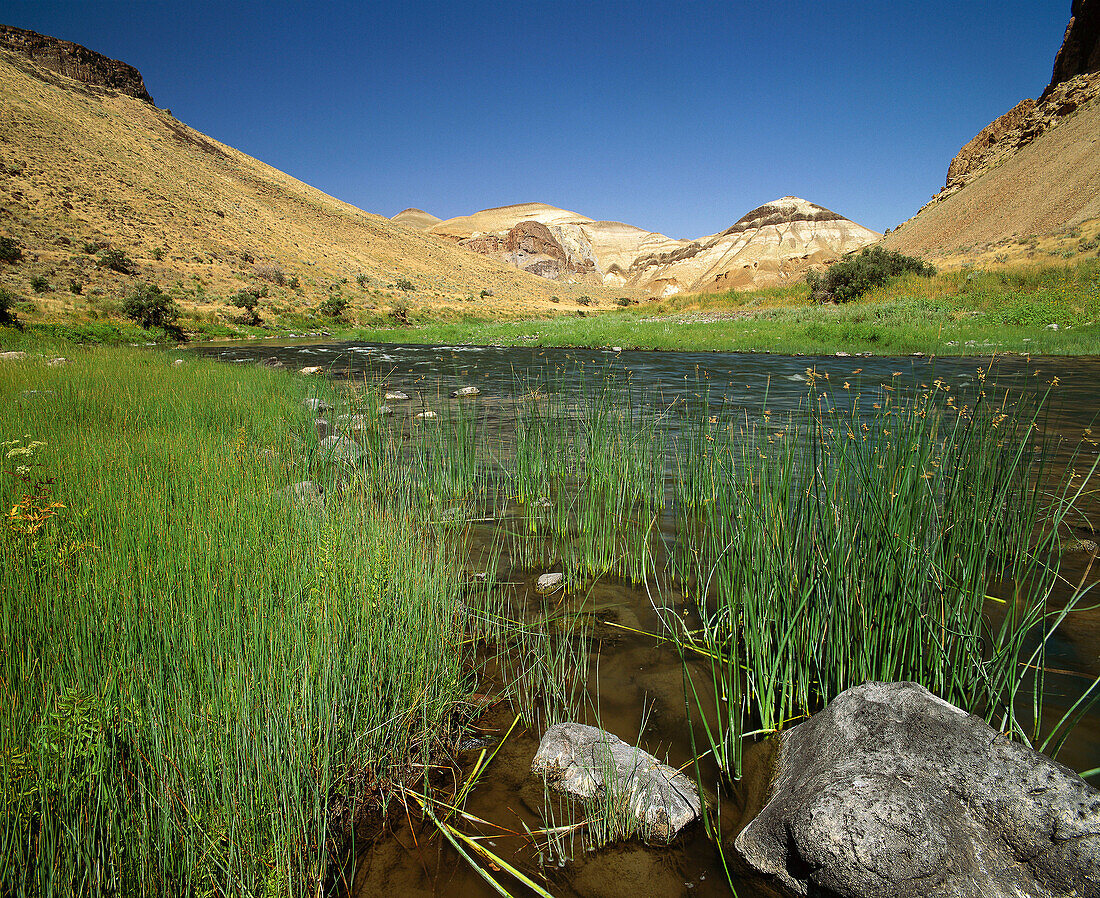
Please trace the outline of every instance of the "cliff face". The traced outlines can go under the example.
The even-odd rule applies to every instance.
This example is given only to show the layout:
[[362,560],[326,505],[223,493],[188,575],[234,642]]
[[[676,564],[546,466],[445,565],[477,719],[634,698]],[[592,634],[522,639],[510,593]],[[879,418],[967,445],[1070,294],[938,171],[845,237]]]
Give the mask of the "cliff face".
[[1044,97],[1060,84],[1082,74],[1100,72],[1100,0],[1073,0],[1070,19],[1062,45],[1056,57],[1051,81],[1044,93]]
[[48,70],[84,83],[121,92],[152,104],[153,100],[147,91],[140,73],[137,69],[123,62],[111,59],[75,43],[58,39],[8,25],[0,25],[0,48],[26,57]]

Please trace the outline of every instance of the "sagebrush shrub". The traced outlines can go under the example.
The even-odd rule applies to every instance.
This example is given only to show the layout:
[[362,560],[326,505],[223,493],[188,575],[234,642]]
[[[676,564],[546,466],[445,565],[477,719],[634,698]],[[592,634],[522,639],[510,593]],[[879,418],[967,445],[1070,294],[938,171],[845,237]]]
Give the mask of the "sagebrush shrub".
[[933,276],[936,272],[935,267],[916,258],[878,246],[866,247],[857,254],[849,256],[833,264],[823,275],[812,270],[807,275],[807,282],[811,289],[811,298],[818,302],[832,301],[840,303],[855,299],[872,289],[884,285],[893,279],[904,274],[913,273],[924,276]]

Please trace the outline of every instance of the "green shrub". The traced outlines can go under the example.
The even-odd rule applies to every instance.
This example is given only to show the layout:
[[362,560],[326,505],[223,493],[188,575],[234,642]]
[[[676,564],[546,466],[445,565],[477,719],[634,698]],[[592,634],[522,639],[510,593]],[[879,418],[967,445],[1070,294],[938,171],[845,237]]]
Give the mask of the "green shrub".
[[483,299],[491,297],[495,295],[493,290],[489,289],[482,289],[479,296]]
[[157,285],[140,285],[127,297],[122,306],[122,313],[145,329],[156,327],[163,328],[167,334],[182,338],[182,332],[176,323],[183,312],[173,298],[163,292]]
[[0,262],[15,263],[21,261],[23,257],[21,245],[13,238],[5,236],[0,236]]
[[581,295],[576,300],[577,304],[583,306],[589,306],[591,303],[591,298],[587,295]]
[[268,295],[266,286],[262,291],[249,290],[243,289],[239,291],[229,300],[230,304],[243,310],[242,322],[252,326],[260,325],[261,319],[256,310],[260,297]]
[[286,286],[293,290],[300,290],[300,279],[296,276],[292,276],[287,282]]
[[360,288],[366,289],[370,280],[366,274],[360,274],[355,278]]
[[395,280],[395,286],[402,291],[407,292],[415,291],[417,288],[409,279],[402,277]]
[[75,279],[71,279],[69,286],[70,292],[77,295],[81,295],[83,293],[84,285],[82,281]]
[[40,293],[50,292],[51,287],[47,278],[43,275],[39,274],[31,278],[30,284],[35,293]]
[[841,303],[855,299],[874,288],[879,287],[904,274],[913,273],[924,276],[932,276],[937,272],[933,266],[918,259],[879,246],[865,247],[858,254],[849,256],[834,264],[822,275],[812,269],[807,275],[807,282],[811,289],[811,298],[818,302],[831,301]]
[[319,305],[319,310],[323,315],[333,318],[339,318],[344,314],[348,307],[349,303],[347,299],[341,295],[337,294],[332,294]]
[[135,264],[122,250],[109,248],[105,248],[99,251],[97,262],[98,267],[104,268],[128,275],[133,275],[135,271]]
[[83,251],[89,255],[94,255],[106,246],[102,242],[96,241],[88,241],[83,244]]
[[160,247],[155,247],[151,252],[152,257],[158,261],[164,260],[165,252],[164,248]]
[[18,326],[18,320],[14,310],[14,306],[18,299],[18,297],[5,288],[0,288],[0,324],[7,326]]
[[637,302],[629,297],[617,297],[614,301],[616,305],[622,307],[626,307]]

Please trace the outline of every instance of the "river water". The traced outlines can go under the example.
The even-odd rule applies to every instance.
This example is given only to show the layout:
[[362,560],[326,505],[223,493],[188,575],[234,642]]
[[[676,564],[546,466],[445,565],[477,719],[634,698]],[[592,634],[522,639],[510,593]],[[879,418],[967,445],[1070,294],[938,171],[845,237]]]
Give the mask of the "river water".
[[[383,383],[412,397],[397,413],[410,415],[448,405],[451,390],[474,385],[486,417],[506,433],[515,396],[531,389],[571,391],[614,374],[651,410],[660,414],[705,392],[711,401],[752,417],[766,407],[775,415],[796,412],[807,400],[809,370],[825,395],[868,404],[887,386],[901,394],[926,388],[939,378],[964,400],[977,395],[983,372],[989,371],[984,390],[995,401],[1014,405],[1024,396],[1052,391],[1042,426],[1057,459],[1068,460],[1100,415],[1100,358],[1006,358],[978,358],[793,357],[780,355],[346,343],[252,343],[198,347],[193,351],[232,363],[265,362],[293,369],[321,365],[332,379]],[[585,600],[585,609],[595,613],[594,651],[599,655],[588,680],[591,693],[599,695],[601,725],[628,741],[635,741],[646,709],[639,745],[678,767],[692,758],[680,660],[672,649],[634,631],[656,632],[659,625],[646,592],[612,578],[597,582]],[[542,855],[548,890],[553,895],[601,898],[636,898],[641,895],[727,896],[729,892],[717,852],[697,823],[670,848],[650,848],[635,842],[586,853],[578,840],[567,864]],[[490,896],[496,894],[439,837],[400,814],[392,815],[374,838],[357,852],[352,891],[357,896]],[[540,733],[526,732],[520,725],[512,733],[466,803],[468,812],[502,828],[466,827],[486,834],[489,850],[538,877],[539,859],[523,832],[545,825],[543,783],[528,772]],[[1100,676],[1100,611],[1075,613],[1047,663],[1070,673],[1048,681],[1048,707],[1056,717],[1087,682],[1082,676]],[[769,749],[764,744],[749,751],[741,787],[722,801],[723,841],[727,846],[758,805],[766,785]],[[1086,717],[1058,758],[1078,771],[1100,766],[1100,714]],[[740,896],[773,895],[766,884],[739,867],[731,846],[726,852]],[[480,719],[486,734],[499,740],[515,716],[503,702]],[[513,569],[508,577],[517,596],[530,594],[534,575]],[[1084,575],[1088,558],[1064,562],[1068,578]],[[501,872],[495,876],[514,896],[532,894]],[[1085,507],[1092,524],[1100,529],[1095,502]],[[458,757],[467,768],[477,759],[477,750]],[[1086,443],[1086,461],[1097,452]]]

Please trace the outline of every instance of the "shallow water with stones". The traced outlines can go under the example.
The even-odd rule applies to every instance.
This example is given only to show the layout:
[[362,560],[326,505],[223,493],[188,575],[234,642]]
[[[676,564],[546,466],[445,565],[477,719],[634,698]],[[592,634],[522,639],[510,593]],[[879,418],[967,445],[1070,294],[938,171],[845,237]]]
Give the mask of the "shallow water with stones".
[[[274,362],[293,369],[320,364],[334,380],[380,382],[410,395],[394,411],[410,415],[460,402],[478,402],[480,419],[499,439],[507,439],[517,395],[529,390],[570,391],[592,386],[610,373],[628,383],[639,402],[677,427],[676,407],[706,392],[712,404],[754,420],[765,407],[778,419],[807,402],[808,368],[816,372],[818,388],[839,402],[871,403],[885,385],[900,393],[921,390],[940,378],[961,396],[976,396],[979,368],[988,369],[990,359],[778,356],[766,354],[665,352],[387,344],[266,342],[199,347],[195,351],[231,362]],[[635,631],[656,632],[659,626],[646,591],[613,578],[603,578],[584,599],[584,610],[593,616],[593,658],[588,687],[598,699],[601,725],[628,741],[634,741],[645,713],[639,745],[676,767],[689,762],[692,753],[679,657],[671,648]],[[635,841],[586,853],[578,837],[567,864],[542,854],[548,892],[554,895],[616,898],[641,895],[729,895],[729,890],[715,849],[697,823],[669,848],[649,848]],[[429,828],[412,828],[403,814],[394,814],[368,844],[360,846],[354,868],[347,870],[353,894],[489,896],[495,892]],[[1014,356],[995,359],[985,390],[1002,401],[1054,387],[1042,426],[1057,463],[1067,462],[1100,413],[1100,358],[1027,358]],[[522,833],[543,827],[545,798],[542,782],[528,772],[540,735],[517,726],[466,803],[467,811],[504,829],[498,832],[482,827],[492,852],[532,873],[540,869],[540,857]],[[1067,707],[1065,697],[1081,691],[1084,676],[1100,676],[1100,611],[1075,611],[1048,657],[1048,666],[1066,671],[1047,680],[1047,713],[1058,717]],[[728,844],[756,810],[766,784],[769,746],[761,743],[748,752],[744,779],[722,803],[723,841]],[[1100,714],[1095,711],[1083,720],[1058,758],[1078,771],[1100,766]],[[503,576],[514,608],[536,603],[533,572],[511,565],[505,555]],[[507,702],[499,702],[477,722],[494,746],[515,717]],[[736,866],[732,871],[739,895],[773,895],[763,882]],[[1089,559],[1084,555],[1064,561],[1068,578],[1084,576]],[[480,390],[475,400],[453,400],[449,393],[466,385]],[[497,878],[516,896],[530,893],[501,873]],[[474,557],[492,538],[484,532],[473,537]],[[471,749],[457,758],[468,770],[480,752]],[[1100,527],[1095,500],[1085,508],[1092,526]],[[703,764],[703,778],[715,777],[715,769]],[[673,593],[664,598],[678,606],[684,599]],[[736,865],[736,853],[729,850],[726,861]],[[486,670],[492,688],[492,663]]]

